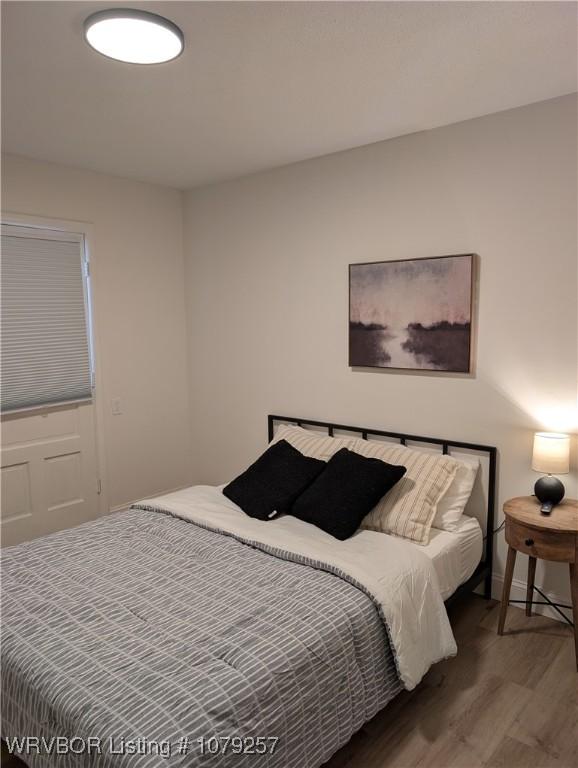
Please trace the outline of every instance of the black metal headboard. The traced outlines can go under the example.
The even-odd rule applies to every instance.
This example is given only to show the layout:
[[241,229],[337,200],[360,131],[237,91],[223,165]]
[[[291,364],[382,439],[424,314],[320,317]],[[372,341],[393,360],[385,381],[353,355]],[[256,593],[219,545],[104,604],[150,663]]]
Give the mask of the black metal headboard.
[[451,448],[463,449],[488,455],[489,465],[487,499],[485,549],[484,557],[469,580],[459,587],[456,591],[446,602],[446,605],[456,600],[459,596],[476,588],[480,583],[484,582],[484,596],[491,599],[493,551],[494,514],[495,507],[496,485],[497,451],[496,447],[448,439],[427,437],[376,429],[337,424],[302,418],[274,415],[268,415],[268,433],[269,441],[273,440],[276,423],[287,423],[302,426],[318,427],[327,430],[328,436],[333,436],[336,431],[360,434],[363,439],[367,439],[371,436],[392,438],[398,440],[400,444],[405,445],[410,442],[441,446],[443,454],[448,454]]

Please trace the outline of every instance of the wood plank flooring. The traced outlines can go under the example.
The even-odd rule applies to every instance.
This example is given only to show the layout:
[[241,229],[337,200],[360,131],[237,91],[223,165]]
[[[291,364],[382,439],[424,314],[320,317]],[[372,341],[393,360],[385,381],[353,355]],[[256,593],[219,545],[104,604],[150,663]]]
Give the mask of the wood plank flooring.
[[458,646],[458,656],[434,666],[415,691],[402,693],[359,732],[323,768],[576,768],[578,764],[578,675],[575,670],[572,630],[569,626],[542,616],[525,617],[525,610],[511,606],[508,610],[504,637],[496,636],[499,604],[473,595],[450,609],[450,617]]
[[[498,604],[472,595],[450,609],[450,617],[459,649],[457,657],[435,665],[415,691],[404,692],[367,724],[323,768],[576,768],[578,764],[578,675],[575,671],[574,650],[571,628],[561,623],[541,616],[526,617],[523,609],[509,607],[505,636],[497,637]],[[23,762],[5,755],[3,744],[2,765],[11,768],[23,767]]]

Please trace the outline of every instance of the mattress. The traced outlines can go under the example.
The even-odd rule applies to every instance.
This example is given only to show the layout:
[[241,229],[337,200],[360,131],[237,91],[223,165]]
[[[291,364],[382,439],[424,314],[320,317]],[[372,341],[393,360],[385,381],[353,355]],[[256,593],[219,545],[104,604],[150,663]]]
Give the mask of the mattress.
[[460,585],[467,581],[481,561],[483,549],[483,534],[478,521],[472,517],[463,515],[455,530],[451,532],[432,528],[430,534],[430,541],[426,546],[407,541],[408,546],[416,547],[431,559],[438,577],[440,590],[444,600],[450,597]]

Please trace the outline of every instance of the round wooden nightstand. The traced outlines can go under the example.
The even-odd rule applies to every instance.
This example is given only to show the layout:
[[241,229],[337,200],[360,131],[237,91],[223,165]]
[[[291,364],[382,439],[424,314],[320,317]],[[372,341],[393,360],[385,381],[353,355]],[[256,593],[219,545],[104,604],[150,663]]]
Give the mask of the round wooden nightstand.
[[[508,605],[513,573],[517,551],[529,555],[527,591],[526,598],[526,615],[531,616],[534,585],[536,558],[569,563],[576,660],[578,670],[578,500],[566,499],[553,508],[551,515],[540,514],[540,504],[535,497],[518,497],[509,500],[504,505],[506,542],[509,544],[498,627],[498,634],[502,636]],[[567,607],[552,603],[544,594],[539,592],[552,607]]]

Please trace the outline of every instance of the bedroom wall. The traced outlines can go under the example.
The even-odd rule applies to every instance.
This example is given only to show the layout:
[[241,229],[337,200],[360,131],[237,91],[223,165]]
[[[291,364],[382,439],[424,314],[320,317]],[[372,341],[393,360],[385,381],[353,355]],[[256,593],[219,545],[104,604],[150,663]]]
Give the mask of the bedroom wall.
[[[115,509],[141,498],[190,483],[190,425],[183,273],[182,196],[179,191],[13,156],[3,157],[2,211],[56,219],[73,220],[90,224],[89,248],[97,338],[97,358],[101,387],[96,390],[103,407],[103,435],[109,508]],[[111,398],[121,398],[122,414],[112,415]]]
[[[195,482],[222,483],[246,467],[266,445],[266,413],[273,412],[493,444],[499,447],[499,509],[506,498],[529,493],[537,477],[529,468],[534,430],[577,430],[577,97],[569,96],[352,150],[190,192],[185,199],[185,250]],[[472,377],[350,369],[347,354],[348,263],[471,252],[479,253],[480,271],[476,371]],[[550,592],[568,598],[567,566],[539,565],[538,581]],[[506,558],[502,533],[498,536],[495,589],[499,588]],[[568,496],[578,497],[575,440],[572,475],[566,478]],[[518,557],[515,578],[525,580],[526,558]]]

